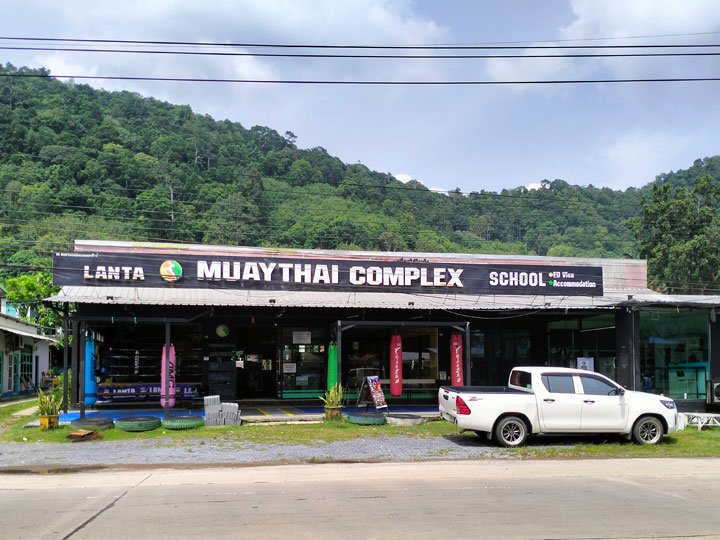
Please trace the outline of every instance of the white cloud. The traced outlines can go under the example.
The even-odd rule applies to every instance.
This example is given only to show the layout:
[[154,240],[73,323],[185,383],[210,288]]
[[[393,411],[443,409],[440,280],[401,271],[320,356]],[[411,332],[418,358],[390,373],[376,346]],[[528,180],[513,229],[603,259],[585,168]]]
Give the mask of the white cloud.
[[667,134],[651,133],[638,129],[619,136],[615,141],[603,149],[599,158],[604,165],[608,172],[604,184],[615,189],[622,189],[629,186],[639,187],[653,181],[656,175],[671,170],[673,163],[677,162],[678,147],[680,143],[672,136]]
[[[679,2],[675,0],[604,0],[600,2],[593,0],[571,0],[571,6],[576,18],[572,23],[560,29],[562,39],[575,40],[601,38],[624,38],[610,41],[592,41],[587,44],[644,44],[671,43],[699,43],[716,41],[715,36],[691,35],[706,32],[717,32],[720,27],[720,11],[716,0],[694,0],[690,2]],[[654,59],[642,58],[609,58],[591,61],[619,78],[690,76],[702,76],[708,66],[720,66],[720,59],[678,57]]]
[[[556,59],[536,59],[496,59],[488,61],[487,70],[491,79],[497,81],[530,81],[562,79],[570,70],[571,64],[567,59],[560,58]],[[538,55],[543,53],[536,50],[525,49],[527,50],[519,50],[513,54],[522,55]],[[517,89],[538,88],[527,85],[514,85],[509,88]]]
[[[125,89],[177,104],[189,104],[195,112],[242,123],[246,127],[260,125],[297,134],[299,147],[321,146],[347,163],[361,162],[378,171],[412,171],[428,186],[460,187],[464,191],[512,188],[547,178],[620,188],[651,181],[657,174],[690,166],[695,158],[719,153],[714,129],[720,122],[716,84],[515,86],[341,86],[100,81],[79,81],[112,90]],[[460,0],[444,3],[422,0],[218,0],[211,5],[193,0],[128,0],[122,3],[105,0],[79,0],[49,3],[44,0],[1,1],[5,25],[17,36],[235,43],[404,45],[551,40],[704,32],[720,29],[720,13],[714,0],[564,0],[553,3]],[[83,75],[138,75],[224,79],[427,80],[601,78],[652,75],[659,65],[665,74],[718,73],[717,59],[543,59],[479,61],[318,59],[28,52],[5,50],[3,61],[19,66],[48,67],[52,73]],[[715,40],[717,35],[676,38],[682,41]]]
[[412,175],[400,173],[394,175],[395,179],[403,183],[407,183],[413,179]]

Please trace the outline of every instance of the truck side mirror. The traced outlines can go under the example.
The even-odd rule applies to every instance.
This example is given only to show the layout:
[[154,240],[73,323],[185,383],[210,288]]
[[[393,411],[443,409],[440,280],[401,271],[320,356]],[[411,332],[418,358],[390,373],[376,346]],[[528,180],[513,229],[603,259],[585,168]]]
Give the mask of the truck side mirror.
[[625,389],[621,387],[619,387],[617,391],[617,395],[622,396],[625,394]]

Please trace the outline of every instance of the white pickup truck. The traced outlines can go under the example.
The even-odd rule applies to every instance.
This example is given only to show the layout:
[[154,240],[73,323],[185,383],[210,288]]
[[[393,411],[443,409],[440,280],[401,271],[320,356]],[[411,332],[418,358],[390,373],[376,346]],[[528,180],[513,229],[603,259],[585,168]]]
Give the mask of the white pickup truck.
[[598,373],[577,369],[533,366],[514,368],[510,374],[508,387],[440,387],[438,393],[439,408],[442,418],[456,424],[461,430],[471,430],[494,439],[502,446],[515,447],[523,445],[529,435],[552,434],[580,434],[611,433],[622,434],[640,444],[654,444],[678,429],[678,414],[676,404],[672,399],[655,394],[626,390],[610,379]]

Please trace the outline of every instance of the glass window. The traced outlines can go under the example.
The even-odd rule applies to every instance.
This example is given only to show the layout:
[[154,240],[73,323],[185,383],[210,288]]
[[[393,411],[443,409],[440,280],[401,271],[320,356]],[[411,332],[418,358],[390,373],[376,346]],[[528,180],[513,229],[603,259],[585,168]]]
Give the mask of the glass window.
[[525,371],[518,370],[514,370],[511,375],[510,383],[515,386],[526,388],[532,388],[531,379],[532,381],[531,374]]
[[471,340],[471,385],[490,385],[492,380],[493,365],[490,360],[491,356],[487,348],[487,336],[485,331],[473,329],[470,336]]
[[548,391],[554,393],[568,393],[570,394],[575,393],[573,378],[571,374],[546,374],[541,377],[543,384]]
[[643,391],[666,394],[675,399],[705,400],[706,394],[706,385],[709,369],[709,320],[707,310],[665,311],[641,311],[640,316],[641,373],[640,387]]
[[323,329],[285,328],[283,332],[282,355],[282,383],[283,397],[318,397],[326,387],[327,352],[325,344],[325,333]]
[[595,395],[617,395],[617,387],[603,380],[596,377],[581,375],[580,378],[582,385],[584,394]]

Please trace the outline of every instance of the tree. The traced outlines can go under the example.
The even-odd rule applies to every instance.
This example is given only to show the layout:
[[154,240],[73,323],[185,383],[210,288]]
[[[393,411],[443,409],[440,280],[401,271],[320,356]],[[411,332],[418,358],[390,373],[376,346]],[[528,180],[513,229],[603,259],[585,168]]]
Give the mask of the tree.
[[17,305],[19,317],[23,318],[48,329],[54,329],[60,327],[62,323],[60,315],[49,307],[43,305],[41,301],[57,293],[60,288],[52,286],[52,279],[50,274],[46,272],[34,272],[5,280],[4,287],[7,301]]
[[285,177],[288,183],[293,186],[302,186],[322,182],[323,179],[322,174],[317,168],[305,159],[301,159],[292,163]]
[[648,259],[649,281],[651,286],[674,293],[694,293],[717,292],[720,275],[720,252],[717,248],[720,241],[720,184],[707,175],[695,180],[693,188],[675,187],[667,183],[654,183],[651,195],[642,201],[642,215],[628,222],[641,246],[640,255]]

